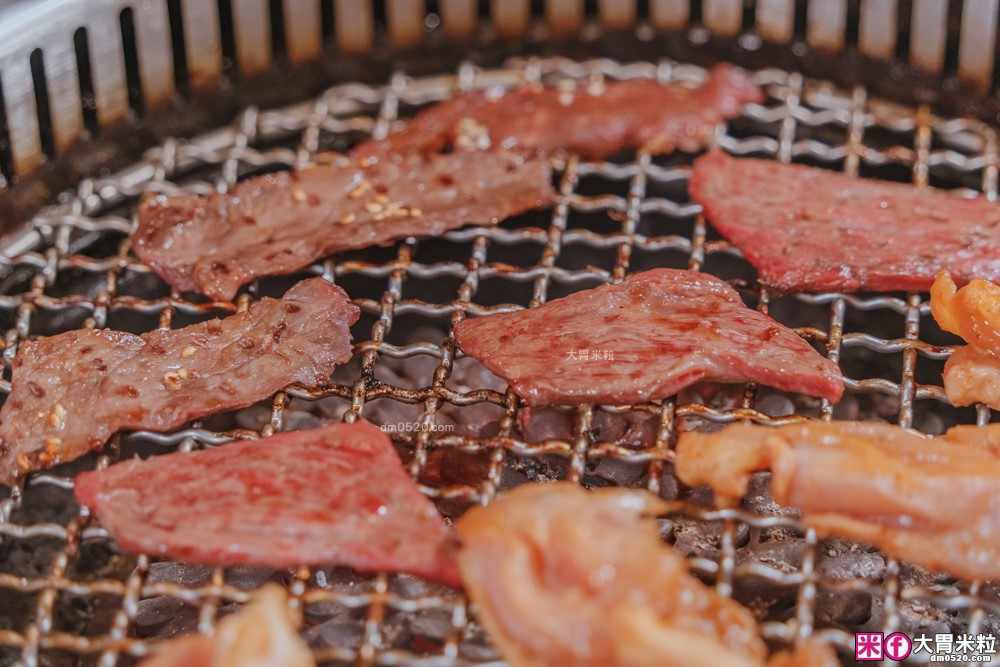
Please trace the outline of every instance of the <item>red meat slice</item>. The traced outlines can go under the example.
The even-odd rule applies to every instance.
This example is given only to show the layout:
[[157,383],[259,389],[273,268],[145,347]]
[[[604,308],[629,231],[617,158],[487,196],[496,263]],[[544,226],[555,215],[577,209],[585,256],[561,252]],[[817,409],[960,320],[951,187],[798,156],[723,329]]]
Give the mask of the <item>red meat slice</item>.
[[397,156],[377,162],[342,158],[332,164],[264,175],[238,183],[229,193],[205,196],[148,194],[140,204],[133,244],[138,257],[172,286],[185,291],[196,291],[217,300],[231,300],[240,286],[262,276],[288,274],[337,251],[369,247],[412,236],[434,236],[468,224],[490,224],[552,201],[551,170],[547,162],[501,153],[463,152],[437,156]]
[[727,64],[720,64],[712,69],[706,82],[694,89],[643,79],[606,82],[596,90],[582,85],[576,92],[550,88],[523,87],[501,94],[489,88],[455,96],[420,113],[401,130],[390,134],[385,140],[368,142],[355,149],[355,155],[366,156],[406,152],[437,152],[448,146],[464,149],[490,149],[519,150],[546,155],[562,152],[570,152],[593,158],[610,155],[624,148],[644,148],[654,153],[667,153],[676,150],[696,150],[709,139],[719,123],[739,115],[745,103],[763,101],[763,94],[747,72]]
[[454,328],[457,342],[465,352],[481,361],[488,369],[507,380],[528,405],[600,403],[605,404],[628,404],[672,396],[695,382],[706,380],[728,383],[754,382],[785,390],[839,401],[844,387],[838,366],[818,353],[804,339],[766,315],[746,307],[734,289],[714,276],[690,271],[658,269],[631,276],[619,285],[605,285],[546,303],[540,307],[463,321]]
[[783,292],[928,290],[939,270],[948,269],[957,283],[964,284],[976,277],[1000,281],[1000,207],[982,197],[969,199],[936,190],[918,189],[909,185],[854,178],[827,170],[755,159],[730,157],[715,151],[696,160],[689,187],[692,199],[703,206],[709,222],[755,266],[763,284]]
[[69,461],[101,447],[115,431],[141,429],[163,432],[205,415],[252,405],[291,384],[314,386],[327,382],[335,367],[351,358],[350,326],[359,319],[359,311],[342,289],[318,277],[297,284],[280,299],[263,298],[245,312],[175,330],[157,330],[141,335],[109,330],[78,330],[23,343],[14,361],[11,393],[0,412],[0,483],[10,484],[23,473]]
[[101,471],[83,473],[76,479],[75,494],[125,550],[209,565],[250,565],[283,568],[305,565],[345,565],[364,572],[406,572],[458,587],[460,580],[455,559],[455,540],[449,527],[406,473],[386,434],[372,424],[361,421],[351,424],[334,424],[317,430],[282,433],[259,441],[237,442],[206,450],[125,461]]

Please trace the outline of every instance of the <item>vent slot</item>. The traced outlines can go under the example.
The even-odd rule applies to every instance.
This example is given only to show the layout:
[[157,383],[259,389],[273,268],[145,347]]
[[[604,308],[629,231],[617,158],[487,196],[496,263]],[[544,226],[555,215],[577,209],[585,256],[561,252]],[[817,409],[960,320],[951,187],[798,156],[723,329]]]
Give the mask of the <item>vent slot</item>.
[[29,62],[33,85],[39,136],[41,149],[44,155],[50,159],[56,155],[54,132],[45,70],[43,53],[41,49],[37,48],[30,53]]
[[388,24],[386,0],[372,0],[372,12],[375,34],[386,33]]
[[793,42],[807,42],[808,30],[808,3],[804,0],[797,0],[794,7],[793,24]]
[[318,0],[319,4],[321,27],[321,35],[323,43],[327,45],[334,41],[335,27],[335,14],[333,6],[334,0]]
[[2,77],[0,77],[0,177],[4,182],[0,183],[0,187],[5,187],[13,185],[16,181],[12,147],[4,93]]
[[220,42],[222,54],[222,71],[228,75],[233,76],[237,73],[237,57],[235,31],[234,21],[231,0],[218,0],[218,11],[220,35]]
[[125,71],[128,101],[130,107],[135,115],[142,116],[145,112],[145,103],[142,85],[133,12],[131,8],[127,7],[121,11],[119,16]]
[[756,16],[756,3],[746,4],[743,9],[741,28],[741,34],[755,34],[757,21]]
[[859,43],[860,23],[860,3],[848,3],[847,12],[845,34],[845,46],[852,49],[856,47]]
[[74,33],[73,39],[76,59],[82,118],[84,126],[91,137],[99,133],[100,127],[89,47],[88,35],[86,27],[80,27]]
[[637,0],[636,5],[636,18],[638,24],[649,22],[651,14],[650,9],[650,0]]
[[182,97],[186,97],[190,91],[190,78],[183,22],[183,12],[181,0],[168,0],[167,5],[173,62],[173,68],[175,88]]
[[269,12],[273,60],[285,60],[287,56],[287,46],[285,29],[284,10],[284,5],[283,0],[269,0]]
[[703,9],[701,0],[692,0],[690,3],[689,12],[688,27],[703,26]]
[[961,36],[961,23],[962,3],[951,3],[948,8],[946,38],[942,69],[942,73],[947,74],[955,74],[958,70],[959,52]]
[[899,62],[908,63],[910,59],[910,37],[912,26],[912,14],[913,10],[912,3],[908,0],[901,0],[898,6],[897,11],[896,32],[895,59]]

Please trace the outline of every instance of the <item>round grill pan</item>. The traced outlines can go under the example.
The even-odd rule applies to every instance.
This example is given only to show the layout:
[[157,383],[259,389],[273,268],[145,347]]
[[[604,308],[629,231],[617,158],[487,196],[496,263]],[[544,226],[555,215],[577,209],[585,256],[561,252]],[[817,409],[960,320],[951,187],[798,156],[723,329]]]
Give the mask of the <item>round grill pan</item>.
[[[455,91],[488,85],[641,77],[696,83],[711,59],[726,58],[753,68],[769,99],[719,130],[714,142],[730,152],[827,167],[852,174],[997,195],[996,133],[990,123],[948,115],[960,111],[990,117],[993,61],[983,70],[965,34],[992,53],[997,3],[902,3],[887,15],[882,3],[591,3],[314,3],[150,3],[110,12],[120,31],[125,106],[107,112],[98,45],[91,46],[94,105],[87,107],[85,76],[76,68],[78,99],[61,87],[54,46],[27,60],[36,125],[27,124],[8,61],[0,59],[4,107],[0,160],[7,186],[0,199],[6,219],[0,298],[5,369],[0,391],[9,391],[9,363],[24,338],[89,326],[138,331],[186,324],[241,309],[312,274],[344,285],[364,313],[354,332],[357,353],[329,391],[288,390],[264,405],[207,419],[170,434],[134,433],[115,437],[101,453],[32,477],[18,489],[0,490],[0,665],[133,664],[158,640],[183,632],[204,631],[269,579],[286,585],[304,612],[303,633],[323,664],[483,665],[500,661],[461,595],[405,576],[360,577],[343,570],[210,569],[120,554],[106,533],[72,502],[72,475],[125,457],[215,446],[236,435],[262,435],[352,415],[385,424],[421,487],[449,518],[515,484],[564,478],[584,484],[646,487],[673,502],[662,531],[699,577],[756,611],[774,648],[814,634],[836,645],[847,660],[857,631],[1000,633],[1000,602],[995,585],[936,576],[843,540],[821,540],[768,498],[762,475],[741,509],[713,511],[705,494],[681,487],[672,473],[672,443],[680,429],[714,429],[740,419],[771,424],[807,419],[881,419],[935,434],[956,423],[988,423],[989,409],[952,409],[940,388],[940,371],[954,341],[937,330],[922,294],[776,296],[756,287],[753,270],[705,222],[685,193],[691,155],[624,154],[604,163],[571,158],[556,164],[560,202],[553,210],[529,213],[492,228],[469,227],[432,239],[334,256],[292,277],[261,280],[224,311],[172,291],[130,254],[131,211],[143,191],[218,191],[257,173],[303,164],[322,151],[339,151]],[[503,384],[456,352],[449,326],[462,317],[530,306],[655,266],[702,269],[733,281],[749,303],[797,330],[843,367],[849,394],[839,406],[749,386],[625,409],[590,408],[529,414]],[[88,109],[76,134],[61,124],[66,103]],[[943,34],[938,61],[923,52],[929,24]],[[846,77],[835,65],[866,62],[865,70]],[[36,131],[40,156],[18,143]],[[443,461],[442,475],[430,481],[427,460]],[[244,46],[256,37],[271,48],[266,55]],[[0,16],[29,16],[16,2]],[[896,73],[889,81],[870,86],[877,72]],[[621,435],[622,423],[634,426],[635,438]],[[262,82],[286,82],[262,93]],[[975,10],[993,22],[968,19]],[[87,23],[88,45],[98,29]]]

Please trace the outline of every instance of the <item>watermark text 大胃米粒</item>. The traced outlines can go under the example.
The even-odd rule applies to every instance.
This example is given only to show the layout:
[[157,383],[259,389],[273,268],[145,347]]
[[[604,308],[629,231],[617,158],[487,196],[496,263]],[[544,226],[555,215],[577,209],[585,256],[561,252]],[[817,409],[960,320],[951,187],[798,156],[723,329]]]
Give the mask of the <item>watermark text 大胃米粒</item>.
[[886,659],[900,661],[911,655],[925,654],[924,659],[931,662],[980,663],[992,663],[997,651],[997,636],[988,634],[959,634],[939,633],[932,636],[925,633],[915,634],[912,638],[904,633],[896,632],[886,636],[878,632],[866,632],[855,634],[855,659],[859,661],[881,661]]
[[577,361],[614,361],[614,350],[610,349],[570,349],[565,356],[566,360]]

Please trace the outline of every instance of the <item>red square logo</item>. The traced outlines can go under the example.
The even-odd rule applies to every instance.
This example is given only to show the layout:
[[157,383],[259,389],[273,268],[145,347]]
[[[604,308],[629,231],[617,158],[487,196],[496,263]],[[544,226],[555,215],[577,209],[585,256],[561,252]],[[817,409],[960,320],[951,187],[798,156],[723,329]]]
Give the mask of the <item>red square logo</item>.
[[855,658],[859,661],[878,661],[883,660],[883,633],[877,632],[871,632],[869,633],[856,633],[855,638]]

